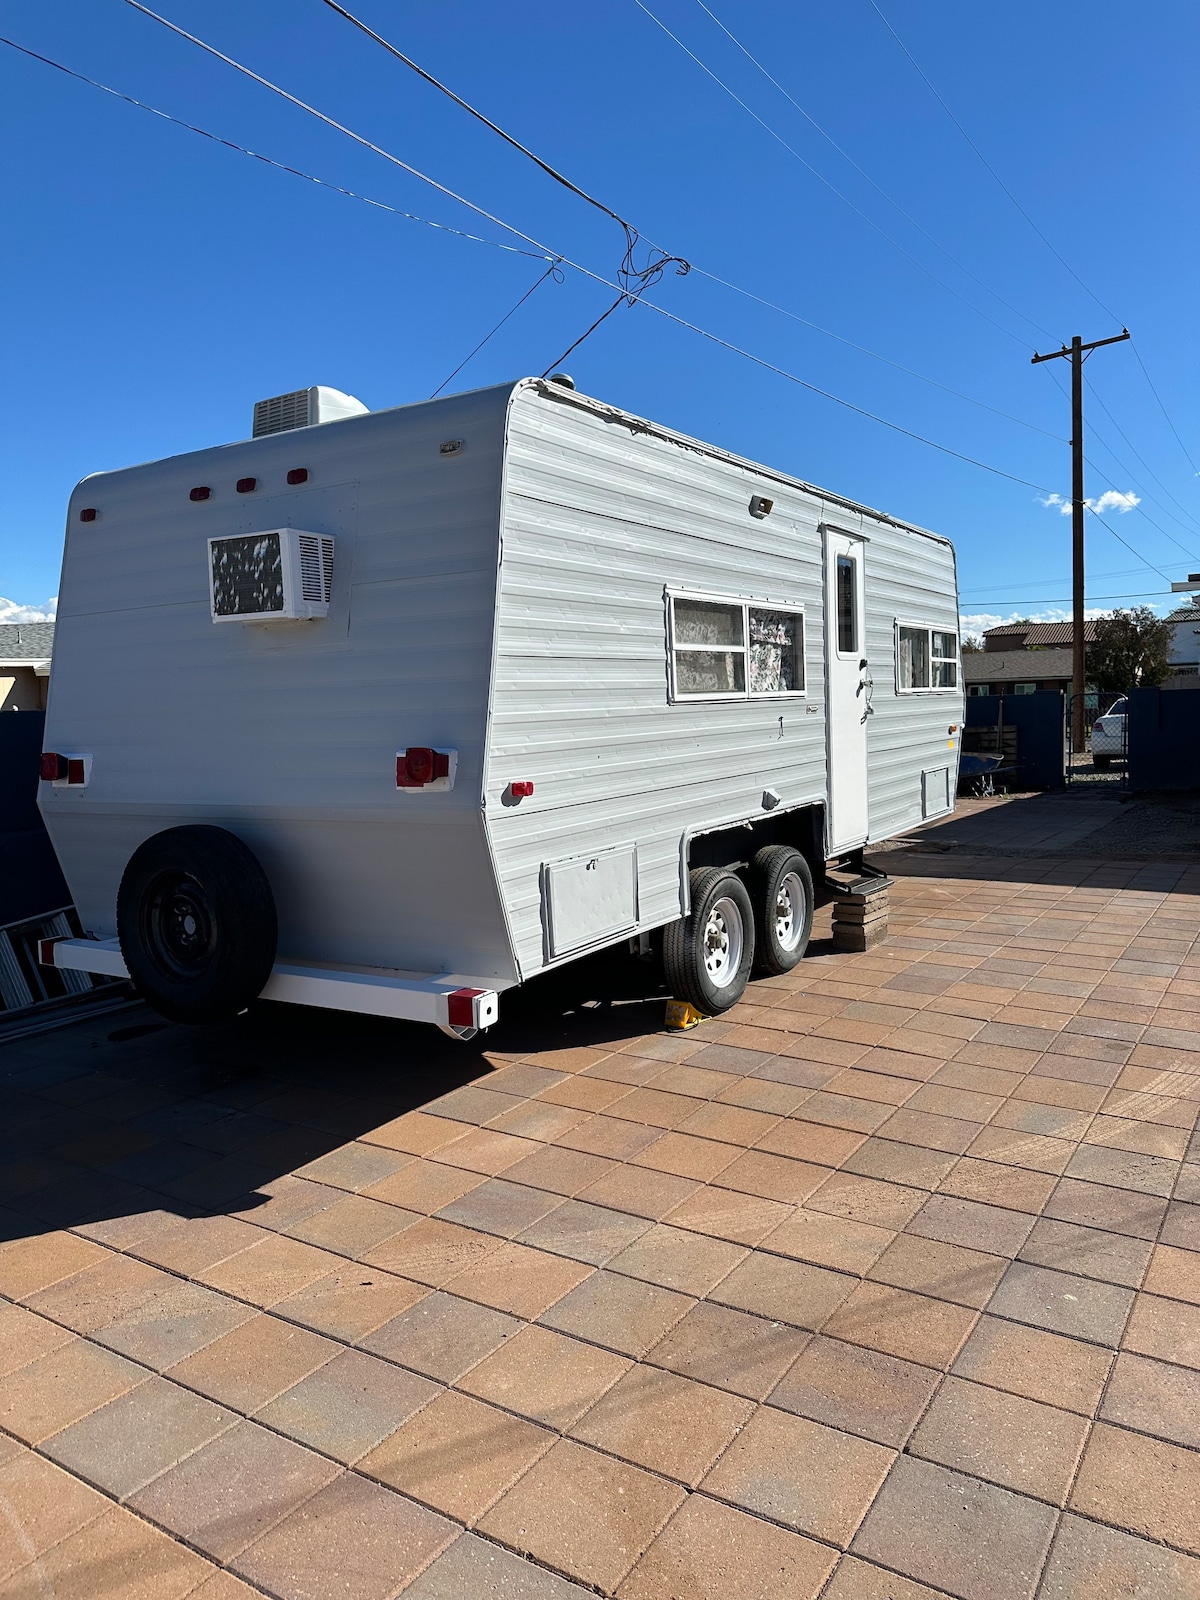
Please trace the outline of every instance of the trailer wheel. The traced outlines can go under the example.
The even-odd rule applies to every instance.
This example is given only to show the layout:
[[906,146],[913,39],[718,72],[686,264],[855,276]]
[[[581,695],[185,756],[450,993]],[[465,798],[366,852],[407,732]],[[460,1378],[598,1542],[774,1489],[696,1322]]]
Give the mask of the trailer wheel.
[[753,909],[746,888],[738,876],[726,868],[694,869],[690,876],[691,910],[689,916],[667,925],[663,933],[663,959],[665,982],[674,995],[710,1015],[727,1010],[742,997],[754,959],[755,937]]
[[814,896],[812,875],[807,862],[796,850],[786,846],[770,846],[759,851],[754,858],[751,871],[751,890],[757,925],[757,965],[765,974],[782,975],[796,966],[804,954],[811,935]]
[[129,860],[118,891],[117,921],[120,946],[134,986],[155,1009],[173,1021],[196,1024],[223,1021],[244,1010],[263,990],[275,960],[277,929],[275,903],[263,869],[250,849],[232,833],[218,827],[200,825],[171,828],[144,841]]

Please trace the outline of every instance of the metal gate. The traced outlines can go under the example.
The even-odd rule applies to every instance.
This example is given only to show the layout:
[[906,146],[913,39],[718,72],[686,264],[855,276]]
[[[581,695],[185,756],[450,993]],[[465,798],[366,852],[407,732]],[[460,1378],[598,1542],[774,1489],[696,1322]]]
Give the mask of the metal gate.
[[[1126,692],[1089,691],[1082,696],[1068,696],[1066,723],[1067,754],[1066,775],[1068,783],[1088,782],[1126,786],[1128,776],[1128,754],[1129,702]],[[1082,700],[1082,745],[1075,744],[1076,712]]]

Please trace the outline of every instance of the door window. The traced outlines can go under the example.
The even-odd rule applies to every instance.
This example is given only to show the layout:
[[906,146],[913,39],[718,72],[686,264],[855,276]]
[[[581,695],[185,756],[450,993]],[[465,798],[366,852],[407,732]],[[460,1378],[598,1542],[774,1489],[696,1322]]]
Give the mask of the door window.
[[836,561],[836,599],[838,652],[842,654],[855,654],[858,650],[857,587],[857,560],[851,556],[839,555]]

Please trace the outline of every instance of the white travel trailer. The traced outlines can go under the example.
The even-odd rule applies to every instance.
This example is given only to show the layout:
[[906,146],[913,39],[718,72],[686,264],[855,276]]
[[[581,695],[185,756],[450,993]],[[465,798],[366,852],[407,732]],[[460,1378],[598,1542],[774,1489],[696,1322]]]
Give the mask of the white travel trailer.
[[581,395],[564,379],[523,381],[371,414],[334,390],[316,389],[258,404],[255,438],[83,480],[70,503],[40,792],[42,811],[88,937],[55,942],[42,958],[60,966],[131,976],[152,1005],[183,1021],[234,1015],[257,996],[430,1021],[463,1035],[496,1019],[499,992],[590,951],[660,933],[668,986],[710,1014],[736,1001],[752,968],[782,973],[804,954],[817,884],[830,860],[861,864],[861,849],[953,808],[962,715],[954,551],[947,540]]

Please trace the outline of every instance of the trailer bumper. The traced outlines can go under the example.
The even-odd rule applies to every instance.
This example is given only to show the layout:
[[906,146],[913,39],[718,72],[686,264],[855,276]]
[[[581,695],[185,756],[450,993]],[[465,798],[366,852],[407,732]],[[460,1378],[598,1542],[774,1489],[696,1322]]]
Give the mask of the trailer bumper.
[[[463,1035],[491,1026],[498,1018],[498,992],[461,975],[428,974],[378,968],[358,969],[287,960],[276,962],[262,994],[263,999],[429,1023]],[[42,965],[121,978],[130,975],[116,939],[54,938],[40,941],[39,961]]]

